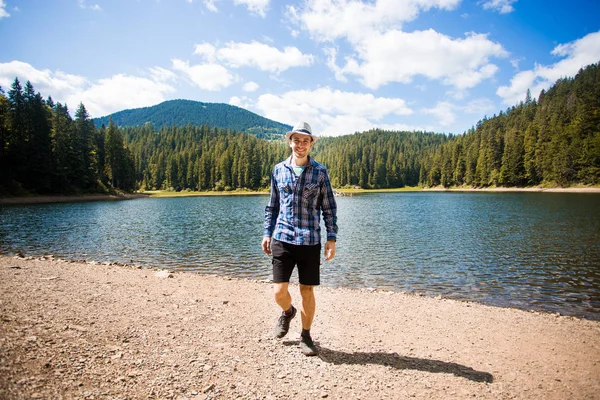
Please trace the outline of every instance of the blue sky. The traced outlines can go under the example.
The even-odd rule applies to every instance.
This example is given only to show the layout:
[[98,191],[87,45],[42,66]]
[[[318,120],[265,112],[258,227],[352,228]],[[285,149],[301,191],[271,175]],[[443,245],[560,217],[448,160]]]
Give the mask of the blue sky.
[[292,125],[299,120],[307,120],[318,135],[342,135],[377,128],[397,130],[419,130],[461,134],[485,116],[491,116],[523,100],[528,88],[534,97],[562,77],[573,77],[582,66],[600,62],[600,0],[366,0],[305,0],[299,1],[241,0],[0,0],[0,86],[7,92],[16,76],[24,83],[29,80],[41,94],[67,104],[72,113],[82,101],[94,118],[121,110],[149,106],[174,98],[233,104],[280,122]]

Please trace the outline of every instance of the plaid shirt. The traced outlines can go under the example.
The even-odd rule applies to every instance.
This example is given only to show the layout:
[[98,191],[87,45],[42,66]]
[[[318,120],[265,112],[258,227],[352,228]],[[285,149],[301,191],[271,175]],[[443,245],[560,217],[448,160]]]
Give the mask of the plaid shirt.
[[336,240],[337,228],[337,207],[326,168],[309,157],[309,161],[303,172],[298,177],[294,174],[290,157],[275,166],[271,178],[270,200],[265,210],[264,236],[271,237],[279,241],[297,245],[316,245],[320,243],[320,213],[322,212],[327,234],[327,240]]

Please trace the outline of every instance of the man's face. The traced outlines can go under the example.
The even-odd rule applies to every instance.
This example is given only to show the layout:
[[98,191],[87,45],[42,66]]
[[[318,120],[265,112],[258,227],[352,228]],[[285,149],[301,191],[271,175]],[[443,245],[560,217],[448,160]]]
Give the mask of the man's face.
[[296,158],[303,158],[307,156],[313,145],[313,139],[307,135],[295,134],[291,136],[289,144]]

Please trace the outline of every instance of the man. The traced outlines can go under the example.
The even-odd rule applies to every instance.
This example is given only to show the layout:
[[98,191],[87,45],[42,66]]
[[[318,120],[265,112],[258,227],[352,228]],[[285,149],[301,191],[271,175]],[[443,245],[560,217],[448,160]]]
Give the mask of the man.
[[326,262],[333,259],[336,252],[337,216],[337,207],[326,168],[309,157],[309,153],[316,139],[309,124],[305,122],[299,122],[285,135],[293,154],[289,158],[275,166],[271,178],[270,201],[265,210],[264,234],[262,247],[265,254],[272,255],[274,291],[275,300],[282,309],[282,313],[276,323],[275,336],[280,339],[287,334],[291,320],[295,317],[297,310],[292,304],[292,298],[288,290],[289,283],[294,267],[298,267],[299,286],[302,300],[301,315],[302,328],[300,346],[302,353],[308,356],[316,355],[318,351],[311,338],[310,331],[314,316],[316,303],[314,293],[314,287],[320,284],[320,253],[321,249],[320,214],[323,214],[327,235],[324,252]]

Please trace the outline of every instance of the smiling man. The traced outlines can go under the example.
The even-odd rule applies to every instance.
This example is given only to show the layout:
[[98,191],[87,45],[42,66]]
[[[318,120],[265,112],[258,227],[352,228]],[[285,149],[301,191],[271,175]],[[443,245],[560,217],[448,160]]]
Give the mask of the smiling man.
[[264,253],[272,256],[274,291],[275,300],[282,309],[282,315],[278,318],[275,330],[275,336],[280,339],[287,334],[291,321],[295,316],[297,311],[293,304],[288,288],[293,269],[297,266],[302,301],[301,310],[302,329],[300,343],[301,352],[308,356],[316,355],[318,351],[311,338],[310,329],[314,318],[316,303],[314,292],[314,287],[320,284],[320,259],[321,245],[320,216],[322,212],[327,234],[324,252],[326,262],[333,259],[336,251],[337,217],[337,207],[326,168],[309,157],[309,153],[316,139],[309,124],[305,122],[298,122],[286,136],[293,154],[289,158],[275,166],[271,178],[270,200],[265,210],[264,235],[262,245]]

